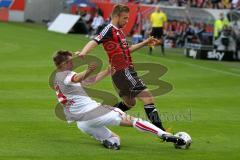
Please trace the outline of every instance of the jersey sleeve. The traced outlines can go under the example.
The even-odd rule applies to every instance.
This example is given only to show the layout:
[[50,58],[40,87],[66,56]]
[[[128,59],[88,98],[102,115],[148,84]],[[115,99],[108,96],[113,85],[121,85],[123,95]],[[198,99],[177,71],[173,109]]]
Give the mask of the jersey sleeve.
[[110,24],[108,25],[94,38],[92,39],[95,41],[99,44],[103,43],[103,41],[111,37],[112,33],[111,34],[112,30],[111,32],[112,28],[112,27]]
[[162,22],[167,22],[168,21],[167,16],[164,12],[164,21]]
[[65,79],[64,80],[64,84],[66,85],[70,85],[75,84],[73,81],[74,75],[75,77],[77,73],[72,71],[67,74]]
[[150,22],[153,23],[153,12],[150,16]]

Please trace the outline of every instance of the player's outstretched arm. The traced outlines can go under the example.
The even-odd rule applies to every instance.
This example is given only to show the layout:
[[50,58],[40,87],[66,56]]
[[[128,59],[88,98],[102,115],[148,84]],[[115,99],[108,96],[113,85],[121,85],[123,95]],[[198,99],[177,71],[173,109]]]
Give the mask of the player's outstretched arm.
[[111,68],[111,66],[108,67],[108,68],[103,71],[102,71],[95,76],[89,77],[85,80],[84,80],[82,84],[85,85],[91,85],[96,83],[100,81],[106,77],[110,75],[113,75],[115,73],[115,69]]
[[99,44],[95,41],[93,40],[90,41],[86,44],[82,50],[83,51],[79,51],[75,52],[75,54],[83,58],[94,48]]
[[147,45],[149,45],[153,46],[158,44],[161,42],[159,40],[154,38],[155,37],[149,37],[148,39],[144,40],[144,41],[137,44],[133,45],[129,48],[130,52],[133,52]]
[[94,73],[94,71],[96,68],[96,64],[95,63],[91,63],[90,65],[89,63],[88,69],[80,73],[75,74],[72,79],[73,82],[77,83],[81,82],[80,83],[86,79],[90,76],[93,71]]

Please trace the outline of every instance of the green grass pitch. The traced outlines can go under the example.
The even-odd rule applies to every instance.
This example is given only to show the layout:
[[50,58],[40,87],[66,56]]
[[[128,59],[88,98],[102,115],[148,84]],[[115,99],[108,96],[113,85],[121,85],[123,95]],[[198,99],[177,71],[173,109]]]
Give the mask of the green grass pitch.
[[[155,98],[157,107],[165,115],[163,118],[165,126],[171,127],[175,131],[186,131],[192,136],[193,142],[190,150],[177,150],[173,148],[172,144],[166,143],[162,143],[158,138],[146,133],[141,133],[131,128],[110,127],[110,128],[121,136],[122,147],[120,151],[114,151],[105,149],[96,141],[78,130],[75,124],[68,124],[58,119],[54,113],[54,108],[56,104],[55,94],[49,86],[48,79],[54,68],[52,61],[52,56],[55,50],[64,49],[75,51],[83,47],[88,40],[82,35],[65,35],[56,33],[48,32],[46,27],[30,24],[8,23],[0,23],[0,128],[0,159],[3,160],[69,160],[92,159],[102,159],[106,160],[110,159],[123,160],[129,159],[146,160],[159,159],[168,160],[173,159],[182,160],[205,160],[240,159],[240,75],[240,62],[225,62],[196,60],[184,57],[183,50],[176,49],[174,50],[167,50],[166,56],[160,55],[160,49],[156,49],[152,55],[147,55],[147,47],[133,54],[133,58],[134,62],[150,62],[162,64],[168,68],[168,71],[161,79],[170,83],[173,85],[173,90],[166,94]],[[91,87],[110,92],[116,95],[111,83],[111,79],[108,77],[98,84]],[[92,54],[102,59],[106,67],[108,62],[107,57],[100,45]],[[137,114],[144,115],[144,110],[140,101],[128,114]]]

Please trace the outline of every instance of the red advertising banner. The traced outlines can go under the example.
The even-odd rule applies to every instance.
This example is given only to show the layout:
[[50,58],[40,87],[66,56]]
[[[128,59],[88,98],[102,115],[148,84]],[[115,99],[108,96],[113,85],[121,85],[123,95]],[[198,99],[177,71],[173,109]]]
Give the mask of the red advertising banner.
[[8,19],[9,15],[8,8],[0,8],[0,21],[8,21]]
[[25,9],[25,0],[13,0],[13,4],[11,5],[10,10],[15,10],[24,11]]

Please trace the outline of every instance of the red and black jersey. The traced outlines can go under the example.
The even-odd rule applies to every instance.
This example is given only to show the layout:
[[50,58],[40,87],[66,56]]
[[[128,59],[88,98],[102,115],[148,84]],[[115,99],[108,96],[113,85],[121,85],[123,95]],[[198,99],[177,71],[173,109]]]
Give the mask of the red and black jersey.
[[108,24],[101,32],[101,33],[96,36],[93,40],[94,40],[99,44],[101,44],[102,43],[104,48],[108,55],[110,64],[117,70],[121,70],[130,66],[131,64],[132,66],[132,60],[130,55],[129,46],[127,42],[124,34],[121,29],[119,29],[115,26],[112,24]]

